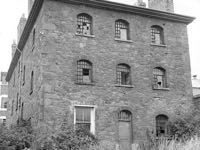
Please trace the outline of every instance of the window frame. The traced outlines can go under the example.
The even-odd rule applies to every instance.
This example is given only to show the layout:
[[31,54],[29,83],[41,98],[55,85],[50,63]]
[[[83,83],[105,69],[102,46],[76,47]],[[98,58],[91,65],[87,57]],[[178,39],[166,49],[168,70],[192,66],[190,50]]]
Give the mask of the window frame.
[[[92,16],[86,13],[81,13],[77,15],[77,24],[76,33],[77,35],[88,36],[93,36],[93,20]],[[88,24],[84,26],[88,27],[86,26],[89,25],[90,29],[87,31],[91,32],[88,34],[84,34],[84,27],[83,23],[84,23]]]
[[[160,26],[156,25],[152,25],[154,26],[151,26],[151,44],[154,45],[163,45],[164,46],[165,45],[164,34],[164,29]],[[159,35],[159,43],[155,42],[158,41],[156,39],[156,35]]]
[[[130,31],[129,22],[125,20],[121,19],[119,19],[115,21],[115,38],[116,40],[125,41],[131,41],[130,38]],[[121,29],[126,29],[126,37],[124,40],[122,37],[120,28]]]
[[[164,89],[168,89],[167,80],[167,73],[165,69],[161,67],[154,67],[153,70],[153,74],[152,72],[153,78],[153,85],[152,85],[154,90]],[[158,82],[158,77],[161,77],[162,83],[161,82],[162,86],[159,87]]]
[[[168,137],[169,135],[169,117],[168,116],[163,114],[160,114],[155,117],[156,127],[155,125],[156,129],[156,137],[163,137],[161,136]],[[166,132],[162,134],[160,131],[161,131],[161,127],[164,128],[164,132]],[[158,120],[158,117],[164,117],[165,119],[166,120],[163,119],[164,120],[159,119],[161,120]],[[164,125],[164,126],[161,125],[165,124]],[[160,126],[160,129],[157,128],[159,128]]]
[[[77,123],[76,118],[77,120],[76,115],[76,110],[77,108],[81,108],[90,109],[90,132],[93,134],[95,134],[95,118],[96,106],[92,105],[75,105],[74,108],[74,125],[76,126]],[[77,124],[82,124],[80,122]]]
[[[116,67],[116,84],[122,86],[128,86],[132,85],[131,76],[131,68],[128,64],[120,63],[122,64],[118,64]],[[125,82],[127,83],[123,84],[125,83],[122,83],[122,78],[123,80],[122,75],[121,73],[128,73],[128,77],[126,77]],[[123,72],[122,70],[127,70]],[[121,67],[123,68],[120,68]]]
[[[76,83],[81,84],[93,84],[93,65],[90,61],[85,59],[82,59],[77,61],[76,72]],[[89,80],[88,81],[90,82],[85,82],[84,80],[84,76],[83,72],[84,74],[84,68],[85,70],[85,74],[87,69],[89,74],[88,76]]]

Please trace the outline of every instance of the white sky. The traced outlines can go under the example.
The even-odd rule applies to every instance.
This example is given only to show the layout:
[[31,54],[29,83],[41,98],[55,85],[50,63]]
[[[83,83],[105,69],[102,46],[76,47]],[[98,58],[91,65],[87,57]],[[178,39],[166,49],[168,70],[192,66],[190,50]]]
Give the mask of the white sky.
[[[11,60],[11,45],[13,41],[13,39],[17,39],[17,27],[19,20],[23,13],[27,14],[27,10],[28,0],[3,0],[1,1],[0,10],[0,20],[1,18],[0,28],[0,71],[7,71],[9,67]],[[188,28],[190,52],[191,61],[192,75],[197,74],[199,79],[200,77],[200,43],[200,39],[197,34],[200,34],[200,0],[174,0],[175,9],[175,13],[196,17],[196,20],[189,25]],[[129,4],[134,4],[136,0],[110,0],[113,1]],[[147,0],[143,1],[147,2]]]

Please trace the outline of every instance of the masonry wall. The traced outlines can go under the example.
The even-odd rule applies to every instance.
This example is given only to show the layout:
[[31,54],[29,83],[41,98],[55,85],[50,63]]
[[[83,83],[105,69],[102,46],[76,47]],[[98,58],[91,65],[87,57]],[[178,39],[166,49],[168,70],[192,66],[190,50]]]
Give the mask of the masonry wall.
[[[73,119],[73,111],[75,105],[96,105],[96,116],[95,125],[96,135],[103,139],[118,141],[118,126],[117,113],[122,109],[127,109],[131,111],[133,116],[132,124],[133,142],[139,141],[145,138],[145,133],[147,128],[155,131],[155,117],[160,114],[165,114],[172,120],[191,109],[192,101],[192,95],[189,53],[188,48],[187,29],[185,24],[150,18],[129,14],[77,5],[77,6],[56,1],[46,0],[44,4],[37,21],[35,25],[37,41],[33,52],[30,45],[31,34],[24,50],[22,60],[26,67],[26,75],[25,84],[21,89],[21,97],[25,104],[24,118],[32,118],[33,124],[37,125],[41,122],[58,127],[68,115]],[[93,63],[93,71],[94,85],[82,85],[76,84],[76,62],[80,59],[87,59]],[[78,13],[87,13],[93,17],[93,32],[95,37],[84,37],[76,35],[76,20]],[[115,86],[116,80],[116,65],[120,63],[127,63],[131,68],[131,79],[134,87],[131,88]],[[167,70],[167,76],[168,90],[152,90],[152,73],[153,67],[161,66]],[[128,21],[130,26],[130,38],[133,42],[124,42],[114,40],[115,21],[118,19],[123,19]],[[150,45],[150,27],[153,25],[163,26],[166,46],[163,47]],[[32,70],[34,70],[34,90],[32,94],[29,94],[30,80],[30,75]]]

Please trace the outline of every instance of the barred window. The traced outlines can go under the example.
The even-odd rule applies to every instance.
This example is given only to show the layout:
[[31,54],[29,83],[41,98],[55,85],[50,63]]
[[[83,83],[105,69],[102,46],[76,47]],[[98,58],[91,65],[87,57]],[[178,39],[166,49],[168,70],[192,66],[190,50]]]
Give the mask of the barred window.
[[79,14],[77,17],[77,32],[78,34],[87,35],[92,35],[92,17],[90,15],[82,13],[83,14]]
[[168,129],[169,131],[168,124],[168,117],[165,115],[158,115],[156,118],[156,136],[160,137],[161,136],[167,136],[169,132]]
[[153,69],[153,76],[154,80],[153,87],[155,89],[159,89],[166,88],[167,87],[166,80],[166,72],[163,68],[157,67]]
[[130,68],[131,67],[125,64],[120,64],[118,65],[117,66],[117,84],[122,85],[131,85],[130,69]]
[[120,111],[120,113],[118,115],[118,120],[121,121],[131,121],[132,117],[131,112],[127,110],[122,110],[124,111]]
[[117,20],[115,23],[115,38],[123,40],[129,40],[129,23],[127,21],[123,20]]
[[92,81],[92,63],[86,60],[79,60],[77,63],[77,82],[80,83],[91,83]]
[[151,27],[151,43],[160,45],[164,45],[164,35],[163,28],[159,26],[155,26],[157,25]]

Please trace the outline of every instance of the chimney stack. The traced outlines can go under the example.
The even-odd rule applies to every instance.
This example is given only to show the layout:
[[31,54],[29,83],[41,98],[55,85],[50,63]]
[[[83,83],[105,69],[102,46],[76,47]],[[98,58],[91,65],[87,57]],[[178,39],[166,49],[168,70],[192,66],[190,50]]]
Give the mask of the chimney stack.
[[28,15],[30,13],[32,6],[34,2],[34,0],[28,0]]
[[174,7],[173,0],[148,0],[148,4],[150,9],[155,9],[156,10],[169,12],[174,13]]
[[21,35],[25,26],[26,22],[25,14],[24,13],[20,19],[17,29],[18,30],[17,35],[17,42],[19,42]]
[[139,7],[143,7],[146,8],[146,4],[147,3],[143,2],[143,0],[139,0],[134,4]]
[[14,55],[17,47],[16,41],[14,40],[13,39],[12,50],[12,59]]

